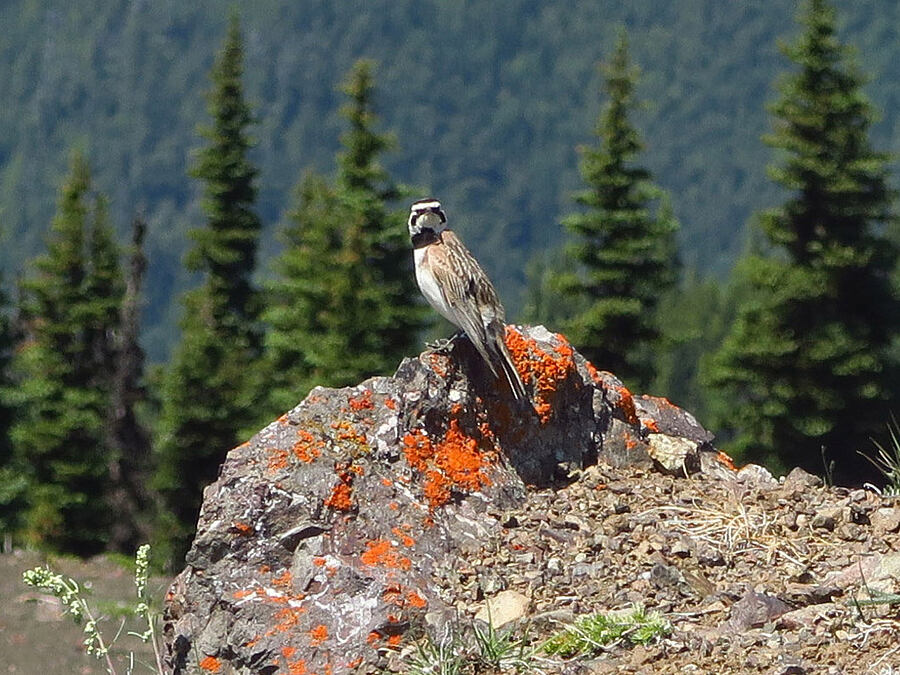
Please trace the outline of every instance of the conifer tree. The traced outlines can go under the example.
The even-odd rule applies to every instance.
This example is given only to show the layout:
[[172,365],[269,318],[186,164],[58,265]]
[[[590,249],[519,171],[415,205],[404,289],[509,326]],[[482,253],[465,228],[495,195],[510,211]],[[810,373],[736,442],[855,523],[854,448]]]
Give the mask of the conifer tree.
[[27,538],[34,543],[83,555],[102,550],[108,540],[111,517],[107,499],[109,485],[110,449],[104,427],[107,418],[115,349],[113,342],[123,290],[117,250],[106,218],[103,200],[91,193],[89,170],[85,161],[76,154],[51,229],[47,253],[34,261],[34,274],[24,281],[21,313],[25,335],[14,362],[17,385],[14,399],[20,411],[12,430],[15,457],[20,467],[27,468],[28,491],[24,527]]
[[251,145],[247,130],[253,120],[242,89],[243,49],[238,19],[232,16],[223,48],[214,63],[208,109],[213,122],[203,133],[208,144],[200,151],[192,175],[203,181],[205,193],[203,206],[207,219],[205,226],[190,232],[195,243],[186,260],[189,269],[203,274],[201,286],[185,295],[181,339],[162,385],[163,404],[159,420],[155,484],[165,500],[159,528],[162,544],[169,544],[169,562],[176,565],[187,551],[196,523],[204,486],[214,479],[227,451],[239,442],[241,431],[254,421],[259,403],[252,374],[254,362],[259,358],[262,340],[259,317],[259,298],[252,281],[261,222],[254,209],[257,192],[255,185],[256,170],[247,156]]
[[8,312],[8,297],[0,287],[0,547],[3,547],[18,525],[19,513],[23,507],[26,484],[23,468],[16,465],[11,438],[11,430],[15,417],[16,409],[12,402],[13,388],[11,366],[15,339],[13,322]]
[[771,108],[775,131],[765,140],[778,151],[770,174],[790,194],[785,204],[761,215],[760,224],[774,251],[770,257],[755,255],[744,260],[737,271],[753,291],[743,305],[710,373],[710,383],[726,394],[728,406],[719,419],[735,430],[734,450],[746,457],[771,461],[777,456],[785,466],[801,465],[808,470],[822,469],[822,448],[846,481],[865,474],[865,463],[856,454],[890,417],[887,402],[898,393],[895,365],[888,358],[889,343],[900,323],[900,299],[890,283],[890,273],[897,260],[897,251],[882,234],[884,224],[891,220],[887,156],[872,149],[868,137],[873,112],[861,89],[862,80],[835,33],[835,11],[826,0],[808,0],[800,14],[802,32],[797,41],[783,49],[797,68],[781,80],[778,99]]
[[290,215],[290,224],[282,231],[286,250],[276,263],[277,279],[270,285],[267,318],[271,326],[267,343],[272,372],[272,400],[275,411],[294,405],[314,385],[341,386],[355,383],[370,375],[391,372],[403,357],[416,350],[425,315],[416,289],[404,212],[391,209],[403,192],[378,162],[379,156],[394,145],[390,136],[374,131],[372,63],[360,60],[353,68],[341,88],[349,99],[341,111],[350,128],[341,136],[342,150],[338,156],[335,186],[318,176],[306,175],[298,190],[298,205]]
[[669,210],[658,206],[663,193],[652,184],[650,172],[634,163],[644,146],[629,117],[637,105],[634,90],[638,75],[629,59],[627,37],[622,31],[610,62],[604,66],[605,85],[609,100],[598,121],[596,132],[600,144],[583,149],[581,173],[588,188],[576,195],[576,202],[587,209],[564,219],[564,225],[575,238],[568,251],[577,264],[577,270],[561,276],[560,286],[576,305],[584,308],[572,318],[568,329],[571,338],[597,367],[612,371],[626,382],[641,387],[648,386],[652,372],[649,348],[658,338],[654,312],[659,296],[675,282],[677,268],[674,239],[677,223]]
[[126,273],[124,294],[120,315],[120,329],[117,336],[115,359],[116,364],[110,395],[110,415],[107,423],[108,435],[112,454],[110,503],[118,516],[111,533],[111,549],[133,552],[148,536],[147,512],[149,507],[150,452],[151,448],[150,433],[140,418],[139,409],[147,400],[147,393],[144,383],[144,353],[139,342],[142,289],[147,263],[143,248],[146,225],[141,218],[133,218],[131,247]]

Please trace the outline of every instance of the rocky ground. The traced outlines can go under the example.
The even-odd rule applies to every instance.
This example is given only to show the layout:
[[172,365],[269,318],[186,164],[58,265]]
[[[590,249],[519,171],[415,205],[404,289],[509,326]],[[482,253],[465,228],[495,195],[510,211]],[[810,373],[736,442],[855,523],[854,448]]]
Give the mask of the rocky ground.
[[530,602],[514,629],[538,643],[581,615],[639,604],[662,613],[673,625],[672,635],[648,647],[615,646],[590,658],[538,663],[546,672],[645,673],[900,673],[900,596],[883,596],[900,592],[900,510],[896,501],[867,490],[823,487],[821,480],[798,469],[779,481],[753,465],[724,478],[678,478],[635,467],[614,469],[601,464],[585,470],[569,487],[535,493],[523,509],[500,514],[505,526],[498,537],[465,554],[465,564],[446,572],[443,594],[471,616],[484,607],[483,599],[504,590],[518,592]]

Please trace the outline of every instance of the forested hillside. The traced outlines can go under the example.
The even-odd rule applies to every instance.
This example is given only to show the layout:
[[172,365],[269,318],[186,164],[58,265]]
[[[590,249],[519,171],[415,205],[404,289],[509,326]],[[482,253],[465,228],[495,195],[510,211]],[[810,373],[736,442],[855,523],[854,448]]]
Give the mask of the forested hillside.
[[[682,225],[682,259],[702,273],[726,273],[742,247],[744,225],[753,210],[770,205],[779,192],[764,176],[770,152],[758,139],[769,127],[764,103],[772,99],[771,81],[787,64],[777,51],[776,38],[793,34],[794,3],[784,0],[724,3],[713,0],[542,3],[535,0],[450,2],[414,0],[370,0],[353,2],[265,0],[240,7],[246,38],[246,87],[258,121],[254,159],[258,164],[264,259],[275,253],[274,228],[289,205],[292,189],[305,167],[329,170],[340,132],[338,82],[359,56],[376,59],[377,105],[384,127],[395,132],[400,148],[384,160],[397,179],[440,197],[465,237],[495,277],[514,317],[522,302],[526,263],[534,253],[562,240],[559,218],[572,208],[571,192],[579,187],[576,146],[589,140],[601,102],[598,61],[610,52],[618,26],[628,27],[633,58],[644,72],[637,94],[648,103],[637,121],[648,146],[644,161],[665,190]],[[207,74],[227,20],[222,3],[131,0],[46,3],[35,0],[11,0],[0,5],[0,88],[5,98],[0,110],[0,260],[8,282],[26,259],[39,252],[53,212],[56,193],[73,147],[84,151],[94,169],[95,188],[109,196],[112,222],[123,233],[135,212],[143,212],[149,221],[146,341],[152,360],[163,360],[174,341],[178,294],[190,284],[180,262],[187,245],[184,232],[201,221],[198,186],[186,174],[203,116]],[[900,72],[890,64],[900,62],[900,6],[885,0],[864,0],[841,7],[844,39],[860,48],[859,62],[872,79],[866,90],[883,114],[873,133],[873,143],[889,151],[900,151]]]

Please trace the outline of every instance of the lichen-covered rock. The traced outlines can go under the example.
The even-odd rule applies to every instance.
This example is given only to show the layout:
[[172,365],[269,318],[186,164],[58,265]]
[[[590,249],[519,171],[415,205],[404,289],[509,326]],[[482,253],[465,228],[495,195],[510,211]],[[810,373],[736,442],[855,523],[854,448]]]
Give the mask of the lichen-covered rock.
[[[377,377],[349,389],[314,389],[303,402],[228,454],[217,481],[206,489],[197,534],[186,564],[167,595],[165,634],[172,672],[333,673],[375,669],[383,655],[426,629],[438,633],[456,617],[456,602],[435,581],[457,572],[460,555],[508,525],[503,513],[529,499],[529,488],[565,484],[574,475],[602,459],[615,465],[657,463],[686,472],[705,465],[699,455],[714,456],[710,435],[688,414],[662,399],[633,396],[613,375],[597,371],[560,336],[542,328],[509,328],[506,343],[532,397],[531,405],[518,403],[494,379],[465,338],[454,340],[448,350],[405,360],[393,377]],[[667,465],[647,451],[670,446],[685,454]]]

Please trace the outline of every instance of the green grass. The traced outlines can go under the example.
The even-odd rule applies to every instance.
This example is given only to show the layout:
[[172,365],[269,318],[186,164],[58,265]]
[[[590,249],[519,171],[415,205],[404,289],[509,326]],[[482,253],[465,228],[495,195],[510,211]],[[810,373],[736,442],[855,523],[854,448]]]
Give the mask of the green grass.
[[587,654],[592,654],[620,643],[647,645],[671,633],[671,625],[658,612],[648,612],[641,606],[634,606],[629,610],[618,612],[598,613],[581,618],[568,628],[549,639],[542,647],[543,651],[550,655],[570,658]]
[[466,634],[472,638],[467,641],[461,634],[448,630],[439,641],[427,636],[417,644],[416,651],[407,659],[407,672],[411,675],[470,675],[499,672],[520,674],[542,672],[537,660],[537,648],[529,644],[527,637],[516,637],[513,630],[500,631],[489,622],[484,628],[477,621]]
[[886,446],[873,439],[872,441],[878,451],[874,457],[864,453],[858,452],[873,464],[885,478],[887,482],[882,491],[885,496],[900,496],[900,426],[892,414],[891,421],[887,426],[891,442]]

